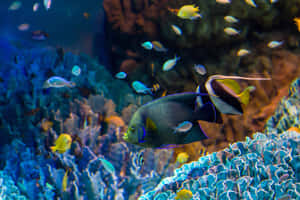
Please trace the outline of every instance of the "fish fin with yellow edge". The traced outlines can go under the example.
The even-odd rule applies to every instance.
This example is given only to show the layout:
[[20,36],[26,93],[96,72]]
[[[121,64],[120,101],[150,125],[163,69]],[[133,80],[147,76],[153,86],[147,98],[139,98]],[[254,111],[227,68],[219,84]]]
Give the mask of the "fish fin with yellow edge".
[[[218,82],[225,85],[226,86],[236,94],[238,94],[242,91],[241,90],[239,83],[235,80],[231,79],[217,79],[219,80],[215,80]],[[226,89],[228,88],[224,88],[227,92],[232,93]]]
[[69,169],[67,169],[64,175],[62,182],[62,191],[65,192],[67,188],[68,179],[68,175]]
[[156,131],[157,129],[157,127],[153,121],[154,120],[151,120],[148,116],[146,119],[146,129],[150,131]]
[[250,92],[254,90],[256,88],[253,86],[248,86],[243,92],[238,95],[239,99],[242,104],[247,105],[249,104],[250,96]]

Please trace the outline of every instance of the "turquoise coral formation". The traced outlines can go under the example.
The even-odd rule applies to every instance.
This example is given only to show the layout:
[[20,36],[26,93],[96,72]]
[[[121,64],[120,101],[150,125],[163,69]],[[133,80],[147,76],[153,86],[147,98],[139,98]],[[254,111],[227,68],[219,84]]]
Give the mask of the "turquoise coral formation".
[[173,199],[178,191],[185,189],[191,190],[193,194],[193,199],[275,199],[284,198],[295,199],[299,198],[300,192],[300,163],[300,134],[295,131],[288,131],[287,129],[292,126],[299,126],[300,84],[300,79],[296,79],[291,85],[289,97],[282,100],[274,116],[270,118],[266,124],[265,133],[255,133],[252,139],[247,136],[246,141],[234,143],[224,150],[202,157],[197,161],[183,165],[179,168],[175,170],[174,175],[163,179],[153,190],[141,196],[138,200],[162,200]]

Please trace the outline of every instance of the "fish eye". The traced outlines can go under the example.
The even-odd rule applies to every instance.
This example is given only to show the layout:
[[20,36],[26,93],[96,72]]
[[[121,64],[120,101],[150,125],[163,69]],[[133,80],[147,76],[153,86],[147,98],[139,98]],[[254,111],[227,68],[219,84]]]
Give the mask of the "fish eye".
[[135,126],[133,126],[129,128],[129,132],[130,131],[134,132],[135,130]]

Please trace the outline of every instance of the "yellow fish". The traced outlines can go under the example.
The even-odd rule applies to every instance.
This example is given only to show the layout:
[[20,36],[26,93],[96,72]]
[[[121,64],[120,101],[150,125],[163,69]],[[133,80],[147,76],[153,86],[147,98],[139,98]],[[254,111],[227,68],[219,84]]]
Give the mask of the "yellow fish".
[[192,20],[203,17],[200,15],[202,14],[197,13],[199,10],[199,8],[194,5],[186,5],[182,6],[179,10],[177,14],[177,16],[183,19],[188,19]]
[[186,152],[182,152],[178,154],[176,160],[178,163],[182,164],[187,162],[189,157],[189,156]]
[[249,54],[250,53],[252,52],[246,49],[240,49],[239,51],[238,49],[237,56],[241,57]]
[[62,191],[65,192],[67,188],[68,178],[68,171],[70,170],[67,170],[64,175],[62,182]]
[[180,190],[180,191],[176,193],[176,197],[173,199],[178,200],[191,200],[193,196],[192,192],[191,191],[186,189],[184,189]]
[[50,147],[53,153],[54,152],[63,153],[70,149],[72,141],[72,139],[70,135],[65,133],[61,134],[60,135],[55,142],[55,146],[52,146]]
[[225,29],[224,27],[224,31],[226,34],[231,36],[240,34],[240,32],[236,29],[232,27],[226,27]]
[[294,21],[296,25],[299,32],[300,32],[300,18],[294,18]]

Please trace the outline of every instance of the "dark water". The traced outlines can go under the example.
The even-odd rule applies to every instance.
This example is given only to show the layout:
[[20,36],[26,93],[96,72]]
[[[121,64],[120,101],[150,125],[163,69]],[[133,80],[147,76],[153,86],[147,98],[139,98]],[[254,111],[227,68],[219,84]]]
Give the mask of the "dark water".
[[[15,1],[7,0],[0,0],[0,37],[10,40],[19,41],[21,40],[35,44],[41,44],[46,46],[59,47],[63,47],[66,51],[70,51],[74,53],[84,53],[93,56],[100,57],[100,62],[106,63],[105,49],[106,43],[105,20],[105,16],[101,0],[90,0],[86,1],[78,0],[52,0],[51,8],[47,11],[44,6],[42,1],[33,1],[35,0],[22,1],[22,5],[20,9],[12,11],[7,8]],[[36,30],[43,30],[49,34],[49,38],[45,41],[33,41],[31,37],[31,32]],[[30,24],[29,30],[25,31],[18,30],[19,24]],[[38,9],[35,13],[33,10],[33,4],[37,2],[40,4]],[[83,15],[84,12],[88,13],[90,17],[86,18]]]

